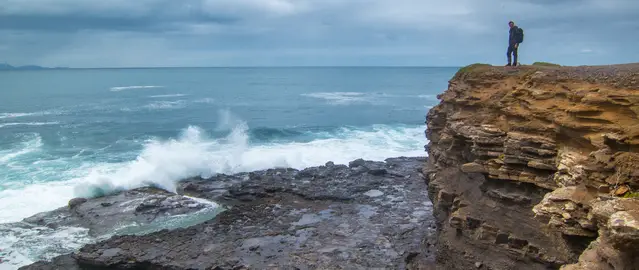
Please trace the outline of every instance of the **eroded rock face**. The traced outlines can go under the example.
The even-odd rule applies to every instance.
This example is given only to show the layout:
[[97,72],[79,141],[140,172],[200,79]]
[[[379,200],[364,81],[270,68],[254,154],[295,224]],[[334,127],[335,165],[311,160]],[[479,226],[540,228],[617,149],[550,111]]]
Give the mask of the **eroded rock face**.
[[[420,171],[425,162],[425,158],[394,158],[385,162],[355,161],[348,166],[329,164],[304,170],[278,169],[233,175],[220,175],[210,179],[193,179],[182,182],[178,192],[216,201],[229,208],[214,219],[185,229],[165,230],[144,236],[116,236],[106,241],[85,246],[74,254],[57,257],[51,262],[39,262],[22,269],[284,269],[368,269],[377,268],[406,269],[427,269],[434,264],[434,241],[435,227],[432,218],[432,206],[427,196],[427,189]],[[89,200],[79,207],[85,207],[93,200]]]
[[[427,117],[427,129],[429,160],[424,169],[439,226],[437,262],[446,269],[472,269],[478,267],[488,269],[551,269],[588,266],[592,269],[639,269],[636,262],[637,222],[639,205],[633,205],[637,200],[620,198],[634,196],[639,189],[639,116],[639,64],[600,67],[530,67],[508,68],[486,67],[469,68],[457,74],[450,82],[448,90],[440,96],[441,103],[430,111]],[[591,268],[607,261],[614,262],[603,268]],[[582,264],[577,266],[567,266],[574,263]]]

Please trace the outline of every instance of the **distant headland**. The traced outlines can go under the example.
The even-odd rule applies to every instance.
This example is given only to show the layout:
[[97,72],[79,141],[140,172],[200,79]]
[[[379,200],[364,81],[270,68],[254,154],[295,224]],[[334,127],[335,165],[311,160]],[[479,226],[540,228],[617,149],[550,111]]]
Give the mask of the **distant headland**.
[[66,67],[46,67],[34,65],[16,66],[11,65],[4,63],[0,63],[0,71],[11,70],[38,70],[57,69],[70,69]]

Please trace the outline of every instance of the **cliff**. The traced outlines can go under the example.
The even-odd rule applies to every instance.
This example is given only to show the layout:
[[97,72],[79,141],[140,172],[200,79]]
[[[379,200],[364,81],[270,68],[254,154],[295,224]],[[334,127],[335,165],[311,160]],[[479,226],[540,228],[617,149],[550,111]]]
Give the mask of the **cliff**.
[[438,225],[437,262],[444,269],[639,269],[639,198],[639,162],[639,64],[610,66],[572,67],[530,66],[511,68],[474,65],[461,69],[449,83],[448,89],[438,97],[442,101],[427,114],[428,161],[424,169]]

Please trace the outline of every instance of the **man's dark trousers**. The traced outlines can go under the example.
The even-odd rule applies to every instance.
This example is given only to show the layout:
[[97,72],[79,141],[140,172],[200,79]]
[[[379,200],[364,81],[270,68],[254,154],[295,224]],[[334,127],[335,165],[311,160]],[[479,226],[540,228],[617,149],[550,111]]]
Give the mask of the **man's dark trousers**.
[[[518,45],[516,48],[516,43],[514,44],[510,44],[508,48],[507,54],[508,60],[508,64],[510,64],[512,63],[513,66],[518,64]],[[511,62],[512,59],[512,57],[513,57],[514,57],[514,62]],[[512,56],[511,58],[511,53],[512,55]]]

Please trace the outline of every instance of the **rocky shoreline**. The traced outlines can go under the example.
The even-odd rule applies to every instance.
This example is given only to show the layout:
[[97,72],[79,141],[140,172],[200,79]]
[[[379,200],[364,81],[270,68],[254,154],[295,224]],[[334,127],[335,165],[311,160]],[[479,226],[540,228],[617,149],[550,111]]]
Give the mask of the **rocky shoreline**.
[[[199,198],[219,203],[226,209],[214,218],[185,228],[163,229],[146,235],[116,235],[106,240],[84,246],[76,252],[26,266],[20,269],[301,269],[362,269],[381,268],[404,269],[427,269],[434,264],[434,240],[435,226],[426,187],[421,170],[426,158],[392,158],[382,162],[355,160],[347,166],[328,163],[324,166],[308,168],[300,171],[291,169],[277,169],[232,175],[219,175],[209,179],[189,179],[180,183],[178,195],[151,188],[138,189],[100,198],[85,200],[74,200],[68,207],[52,212],[40,214],[24,221],[45,226],[63,226],[69,224],[86,227],[95,235],[110,230],[118,220],[135,221],[139,224],[147,224],[159,216],[171,216],[192,213],[206,209],[207,205],[192,199]],[[112,215],[122,202],[128,202],[132,211]],[[65,213],[64,218],[52,219],[61,213]]]
[[73,252],[85,244],[107,239],[113,235],[130,234],[139,235],[163,229],[173,229],[197,224],[212,218],[221,210],[218,204],[208,201],[184,196],[153,188],[141,188],[104,197],[89,199],[79,198],[69,201],[68,207],[62,207],[53,211],[40,213],[15,223],[0,224],[0,234],[19,239],[7,249],[0,253],[1,266],[7,265],[16,267],[20,264],[19,255],[34,253],[39,255],[41,259],[47,259],[55,255]]

